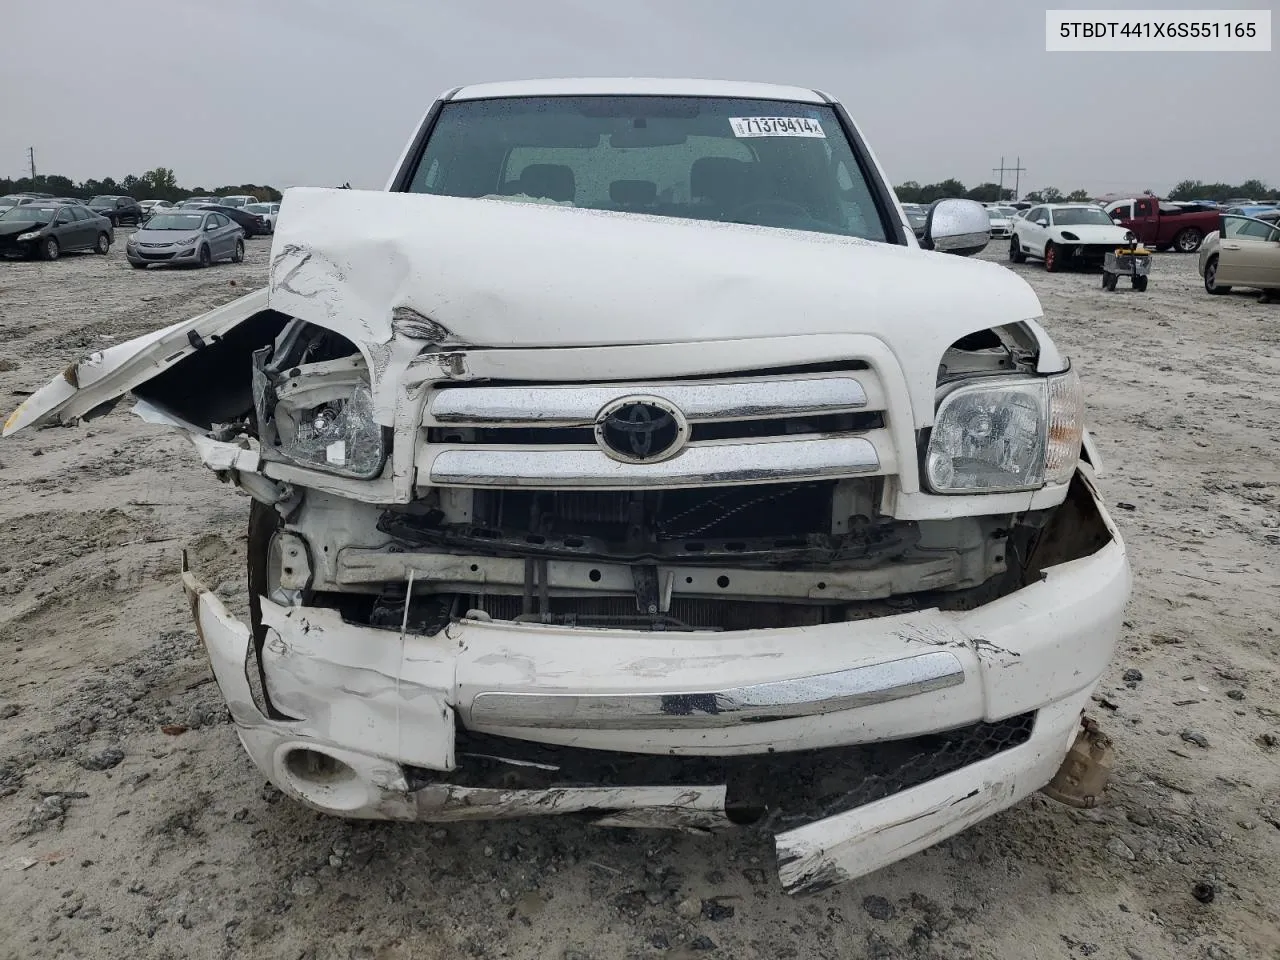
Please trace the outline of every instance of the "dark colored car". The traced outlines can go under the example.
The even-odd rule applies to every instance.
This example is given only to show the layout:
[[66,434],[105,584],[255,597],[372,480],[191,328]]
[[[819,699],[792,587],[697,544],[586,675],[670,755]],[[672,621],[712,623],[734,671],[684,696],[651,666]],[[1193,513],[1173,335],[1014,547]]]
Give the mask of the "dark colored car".
[[262,217],[239,208],[216,204],[201,205],[198,209],[214,211],[220,213],[234,221],[242,227],[246,237],[251,237],[270,234],[271,230],[266,220]]
[[65,204],[54,201],[40,201],[11,207],[0,214],[0,256],[18,255],[35,259],[56,260],[63,252],[81,250],[107,254],[114,239],[114,226],[108,218],[98,215],[88,207],[80,203]]
[[93,197],[89,202],[88,206],[97,213],[111,220],[113,225],[118,226],[126,222],[132,223],[136,225],[145,219],[146,213],[136,199],[126,196],[103,195]]

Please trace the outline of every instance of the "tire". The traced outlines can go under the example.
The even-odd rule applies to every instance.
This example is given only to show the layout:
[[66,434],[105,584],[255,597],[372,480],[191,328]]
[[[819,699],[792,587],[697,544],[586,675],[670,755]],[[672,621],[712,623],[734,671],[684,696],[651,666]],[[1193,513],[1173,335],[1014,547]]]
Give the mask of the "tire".
[[40,251],[40,258],[48,261],[52,261],[58,259],[60,252],[60,246],[55,237],[48,237],[41,242]]
[[197,258],[197,265],[201,268],[206,268],[210,266],[212,262],[210,250],[208,246],[201,246]]
[[1146,291],[1148,284],[1148,276],[1135,276],[1132,281],[1133,289],[1138,292],[1141,293]]
[[1061,266],[1057,249],[1051,242],[1046,242],[1045,246],[1043,259],[1046,272],[1057,272]]
[[1192,253],[1199,249],[1204,235],[1200,230],[1194,227],[1186,227],[1174,237],[1174,248],[1178,251],[1184,253]]
[[245,247],[242,239],[238,239],[231,259],[233,263],[239,263],[243,262],[245,254]]
[[97,254],[105,256],[109,253],[111,243],[111,239],[106,232],[99,232],[94,249]]
[[1207,292],[1214,295],[1220,295],[1227,294],[1231,291],[1231,286],[1224,286],[1216,283],[1216,275],[1219,259],[1218,255],[1212,255],[1205,265],[1204,285]]
[[1010,238],[1009,253],[1009,260],[1014,263],[1024,263],[1026,260],[1026,254],[1021,251],[1020,245],[1017,236],[1015,235]]

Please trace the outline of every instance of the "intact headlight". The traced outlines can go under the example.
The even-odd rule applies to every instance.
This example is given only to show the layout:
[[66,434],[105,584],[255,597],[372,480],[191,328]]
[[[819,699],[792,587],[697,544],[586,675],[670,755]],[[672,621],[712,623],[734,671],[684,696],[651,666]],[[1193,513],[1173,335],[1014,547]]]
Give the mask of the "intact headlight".
[[1073,370],[1064,374],[1041,378],[1002,379],[973,383],[953,389],[939,404],[925,458],[925,475],[932,492],[943,494],[1028,491],[1067,482],[1076,468],[1083,436],[1083,400],[1079,380]]
[[37,232],[28,232],[17,236],[16,240],[19,242],[29,242],[38,239],[40,234]]
[[190,237],[176,241],[176,245],[183,246],[190,246],[196,243],[199,237]]

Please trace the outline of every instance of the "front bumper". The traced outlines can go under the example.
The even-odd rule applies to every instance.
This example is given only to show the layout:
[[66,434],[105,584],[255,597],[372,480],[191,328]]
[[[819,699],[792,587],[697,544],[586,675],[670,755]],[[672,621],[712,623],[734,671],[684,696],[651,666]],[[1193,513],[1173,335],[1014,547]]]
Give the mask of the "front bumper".
[[192,262],[196,259],[197,245],[182,247],[174,246],[155,248],[140,248],[136,246],[126,246],[126,255],[129,262],[134,263],[158,264]]
[[[1048,568],[1039,582],[968,612],[929,611],[813,627],[702,634],[577,629],[465,619],[430,637],[348,624],[333,609],[262,604],[267,637],[258,661],[247,629],[187,570],[182,577],[202,637],[246,751],[279,789],[319,810],[348,817],[439,821],[586,812],[605,825],[704,828],[728,825],[752,797],[768,810],[785,888],[807,891],[874,871],[964,829],[1049,783],[1068,751],[1090,693],[1113,653],[1131,581],[1124,548],[1104,512],[1112,538],[1095,553]],[[294,719],[271,719],[269,706]]]

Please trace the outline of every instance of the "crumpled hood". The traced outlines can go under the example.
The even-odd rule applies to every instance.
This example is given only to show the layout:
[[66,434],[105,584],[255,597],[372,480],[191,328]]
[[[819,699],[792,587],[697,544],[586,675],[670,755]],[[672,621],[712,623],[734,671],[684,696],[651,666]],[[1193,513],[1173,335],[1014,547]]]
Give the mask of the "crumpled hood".
[[944,349],[967,332],[1041,316],[1039,301],[1024,280],[997,264],[848,237],[652,216],[583,210],[534,203],[336,189],[296,188],[286,194],[272,244],[269,301],[274,309],[337,329],[358,343],[391,340],[393,311],[409,309],[446,328],[445,344],[515,347],[666,343],[829,333],[863,333],[877,336],[901,356],[915,353],[933,374]]
[[30,221],[25,221],[7,220],[0,220],[0,236],[7,236],[29,232],[42,230],[49,225]]
[[1055,228],[1055,233],[1068,232],[1075,236],[1078,240],[1066,242],[1076,242],[1092,244],[1107,244],[1124,245],[1126,241],[1126,236],[1130,231],[1125,227],[1100,224],[1081,224],[1079,225],[1065,225]]

